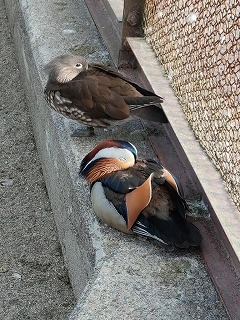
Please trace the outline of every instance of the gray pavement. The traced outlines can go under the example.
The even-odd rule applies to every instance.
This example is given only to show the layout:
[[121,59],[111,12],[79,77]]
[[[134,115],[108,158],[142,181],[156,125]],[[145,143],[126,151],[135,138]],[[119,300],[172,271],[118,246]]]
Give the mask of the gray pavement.
[[0,80],[0,130],[1,134],[0,145],[0,226],[1,233],[0,240],[0,319],[5,320],[48,319],[66,319],[73,308],[75,301],[68,277],[68,273],[65,267],[57,232],[51,208],[33,135],[32,126],[20,78],[20,74],[14,50],[14,46],[5,12],[3,1],[0,0],[0,63],[1,67]]
[[[68,51],[84,55],[93,60],[108,62],[109,56],[90,16],[83,0],[55,1],[46,1],[6,0],[7,11],[22,75],[22,83],[24,87],[33,125],[36,143],[41,161],[45,180],[63,252],[77,304],[69,318],[73,320],[112,320],[116,319],[133,320],[144,319],[157,320],[228,319],[224,309],[204,265],[200,250],[168,251],[151,241],[138,237],[128,236],[110,228],[98,221],[91,207],[88,185],[78,177],[78,168],[82,158],[98,142],[109,137],[127,139],[136,144],[141,156],[154,157],[149,144],[141,133],[142,128],[140,123],[135,121],[115,130],[109,131],[96,130],[98,135],[93,138],[87,138],[82,140],[71,138],[70,134],[78,125],[63,118],[49,109],[43,98],[43,89],[46,79],[42,66],[54,56]],[[45,242],[49,242],[51,238],[51,231],[45,231]],[[72,301],[70,293],[62,292],[65,299]],[[32,183],[29,189],[34,189],[33,174],[27,179]],[[36,316],[29,319],[52,319],[47,316],[43,317]],[[43,275],[46,276],[47,271],[43,268]],[[50,298],[57,304],[57,298]],[[47,222],[44,228],[50,228]],[[35,258],[31,265],[35,265]]]

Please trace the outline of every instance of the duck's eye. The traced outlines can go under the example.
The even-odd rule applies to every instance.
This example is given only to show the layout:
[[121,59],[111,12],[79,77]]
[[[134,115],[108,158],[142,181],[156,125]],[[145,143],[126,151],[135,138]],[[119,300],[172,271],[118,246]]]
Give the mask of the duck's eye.
[[82,68],[82,64],[81,63],[77,63],[75,66],[78,68]]

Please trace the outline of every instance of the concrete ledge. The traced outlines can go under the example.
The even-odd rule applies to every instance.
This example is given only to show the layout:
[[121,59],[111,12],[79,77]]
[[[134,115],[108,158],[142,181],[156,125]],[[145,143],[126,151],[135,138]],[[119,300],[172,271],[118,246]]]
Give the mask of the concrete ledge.
[[91,207],[88,186],[78,178],[78,167],[83,156],[100,141],[111,137],[126,139],[136,144],[142,156],[155,157],[148,142],[144,140],[141,132],[142,128],[140,122],[133,122],[115,131],[98,131],[99,135],[95,138],[81,140],[70,138],[70,134],[77,125],[49,110],[43,98],[43,90],[46,80],[42,66],[53,57],[68,51],[88,56],[89,60],[109,61],[109,57],[100,38],[83,1],[47,1],[7,0],[5,2],[15,43],[28,103],[31,112],[36,141],[51,202],[67,267],[78,303],[70,318],[71,320],[80,319],[157,319],[199,319],[228,318],[202,261],[201,253],[197,251],[167,251],[151,241],[139,237],[127,236],[109,228],[98,221]]
[[230,198],[225,187],[221,176],[197,141],[188,123],[177,98],[173,96],[169,81],[163,75],[163,71],[158,62],[153,51],[144,38],[128,38],[128,42],[136,57],[149,83],[155,92],[160,95],[164,95],[165,101],[163,108],[171,124],[173,130],[196,175],[195,181],[197,179],[201,189],[201,193],[205,192],[205,201],[209,208],[212,212],[212,216],[215,220],[215,224],[219,226],[219,232],[225,235],[225,241],[229,243],[231,248],[235,256],[234,260],[239,271],[240,267],[240,214]]
[[[152,144],[155,152],[163,162],[166,157],[163,150],[169,150],[174,147],[177,152],[179,157],[170,161],[173,172],[177,172],[179,167],[179,159],[184,163],[185,172],[191,177],[181,177],[181,181],[186,180],[185,191],[191,192],[193,187],[188,185],[191,180],[209,211],[211,218],[211,222],[198,225],[203,235],[202,252],[213,281],[229,313],[230,319],[235,319],[238,315],[240,311],[238,301],[240,298],[239,292],[240,256],[240,214],[236,207],[233,203],[225,187],[220,174],[216,169],[196,139],[187,121],[180,105],[171,88],[170,84],[157,60],[153,51],[149,44],[142,38],[128,38],[128,42],[138,62],[138,67],[140,70],[140,77],[145,84],[151,88],[157,93],[164,96],[165,100],[163,107],[171,125],[166,127],[166,132],[171,142],[172,146],[164,144],[159,137],[151,137]],[[224,250],[220,249],[218,243],[223,244]],[[226,287],[232,289],[226,291]],[[224,274],[224,276],[219,276],[219,274]]]

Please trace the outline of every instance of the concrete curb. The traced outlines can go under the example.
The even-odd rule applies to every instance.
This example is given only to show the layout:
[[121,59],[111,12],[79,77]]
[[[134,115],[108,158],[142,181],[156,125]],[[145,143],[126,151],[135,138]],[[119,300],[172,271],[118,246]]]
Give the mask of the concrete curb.
[[[99,135],[95,138],[81,140],[70,138],[70,133],[77,125],[61,117],[48,109],[43,98],[43,90],[46,80],[42,66],[53,57],[67,51],[78,53],[96,61],[107,62],[109,58],[83,1],[54,2],[46,3],[46,1],[9,0],[5,2],[14,39],[28,104],[30,108],[36,141],[41,159],[44,175],[62,246],[63,252],[76,298],[79,302],[69,319],[82,319],[198,319],[228,318],[207,273],[198,252],[169,252],[150,241],[141,238],[126,236],[99,223],[91,208],[88,186],[78,178],[78,167],[83,156],[100,141],[110,137],[115,138],[129,139],[129,132],[141,130],[141,125],[137,122],[127,124],[124,128],[109,132],[99,130]],[[142,156],[149,156],[150,147],[140,134],[131,135],[131,141],[136,144]]]

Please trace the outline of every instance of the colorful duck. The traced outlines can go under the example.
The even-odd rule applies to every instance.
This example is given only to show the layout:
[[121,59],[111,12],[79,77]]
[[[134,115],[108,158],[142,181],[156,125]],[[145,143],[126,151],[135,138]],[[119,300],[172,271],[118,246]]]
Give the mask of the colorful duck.
[[110,226],[126,233],[134,233],[155,239],[166,246],[172,244],[180,248],[187,248],[191,246],[199,246],[201,242],[202,237],[197,227],[186,219],[186,214],[187,206],[183,196],[183,191],[181,185],[173,175],[164,167],[160,164],[152,160],[140,159],[137,158],[137,149],[132,143],[122,140],[106,140],[101,143],[85,156],[81,163],[80,171],[80,175],[84,177],[91,186],[91,196],[93,207],[96,213],[101,220]]

